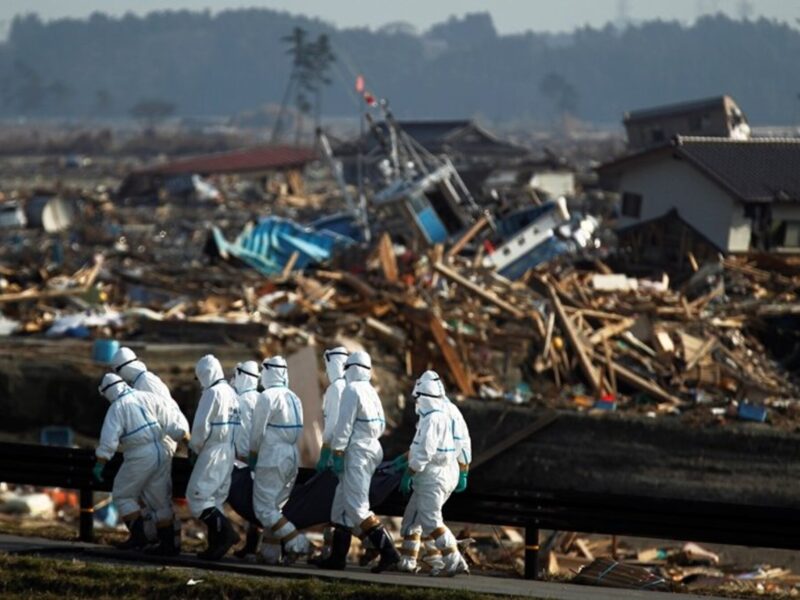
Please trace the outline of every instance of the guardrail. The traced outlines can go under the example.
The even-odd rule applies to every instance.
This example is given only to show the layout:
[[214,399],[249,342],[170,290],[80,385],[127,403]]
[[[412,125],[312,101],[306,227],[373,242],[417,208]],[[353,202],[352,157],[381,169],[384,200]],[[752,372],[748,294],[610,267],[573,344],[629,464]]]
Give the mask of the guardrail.
[[[541,529],[575,531],[799,550],[800,538],[792,533],[800,529],[800,508],[758,506],[653,497],[546,490],[485,490],[472,485],[466,492],[452,496],[445,507],[445,517],[450,521],[523,527],[526,533],[525,577],[534,580],[537,575],[539,533]],[[92,479],[92,469],[95,459],[92,450],[9,443],[0,443],[0,482],[75,489],[80,491],[80,513],[79,536],[84,542],[93,540],[93,491],[111,491],[112,479],[122,461],[119,454],[105,467],[106,481],[99,483]],[[173,460],[173,492],[176,497],[183,496],[192,469],[185,457]],[[402,516],[405,501],[398,491],[374,510],[385,516]],[[297,481],[302,482],[314,475],[311,469],[302,469]]]

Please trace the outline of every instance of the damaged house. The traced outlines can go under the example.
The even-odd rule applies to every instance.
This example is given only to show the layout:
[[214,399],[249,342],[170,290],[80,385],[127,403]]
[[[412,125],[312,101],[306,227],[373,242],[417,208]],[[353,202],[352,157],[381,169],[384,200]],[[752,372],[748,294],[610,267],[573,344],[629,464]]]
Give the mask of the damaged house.
[[[670,143],[631,154],[601,166],[598,170],[603,188],[619,192],[621,199],[618,227],[625,232],[638,231],[659,218],[662,236],[647,243],[669,246],[673,241],[663,234],[672,227],[687,226],[709,245],[723,253],[744,253],[752,250],[778,252],[800,252],[800,139],[763,138],[740,140],[722,138],[677,136]],[[664,256],[675,248],[664,247]]]
[[628,112],[624,115],[623,122],[626,130],[629,150],[637,150],[662,145],[677,135],[685,135],[709,137],[718,137],[743,140],[750,138],[750,128],[743,112],[730,96],[720,96]]
[[[494,168],[500,165],[514,163],[529,155],[529,150],[502,140],[472,120],[411,120],[398,121],[396,125],[425,151],[436,156],[447,155],[469,188],[475,191]],[[363,154],[364,173],[367,179],[380,181],[379,163],[386,156],[377,137],[381,136],[388,139],[390,135],[385,121],[374,124],[375,131],[366,133],[363,137],[336,145],[333,151],[342,162],[344,175],[348,183],[357,183],[358,153],[360,147]]]

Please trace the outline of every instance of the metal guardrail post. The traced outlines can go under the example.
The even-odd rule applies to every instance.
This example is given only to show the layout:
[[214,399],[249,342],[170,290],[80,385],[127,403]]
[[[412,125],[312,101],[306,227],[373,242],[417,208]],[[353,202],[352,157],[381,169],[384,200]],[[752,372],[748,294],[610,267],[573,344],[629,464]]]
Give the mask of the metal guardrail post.
[[79,493],[80,499],[79,540],[90,543],[94,541],[93,530],[93,520],[94,516],[93,501],[93,490],[89,488],[82,488]]
[[528,524],[525,528],[524,578],[528,580],[534,580],[538,579],[539,573],[538,567],[539,549],[539,530],[537,525]]

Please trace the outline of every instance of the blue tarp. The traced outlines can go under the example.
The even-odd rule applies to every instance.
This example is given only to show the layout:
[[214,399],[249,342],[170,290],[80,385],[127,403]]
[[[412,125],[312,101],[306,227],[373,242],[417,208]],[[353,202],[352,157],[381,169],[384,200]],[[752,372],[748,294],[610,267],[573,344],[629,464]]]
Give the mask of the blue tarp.
[[260,220],[256,226],[246,230],[232,242],[228,242],[218,228],[213,229],[214,239],[221,253],[227,253],[241,260],[265,275],[280,274],[294,252],[300,253],[293,269],[301,270],[311,265],[324,262],[331,258],[335,251],[345,248],[355,243],[353,239],[325,230],[320,231],[305,227],[293,221],[276,217],[267,217]]

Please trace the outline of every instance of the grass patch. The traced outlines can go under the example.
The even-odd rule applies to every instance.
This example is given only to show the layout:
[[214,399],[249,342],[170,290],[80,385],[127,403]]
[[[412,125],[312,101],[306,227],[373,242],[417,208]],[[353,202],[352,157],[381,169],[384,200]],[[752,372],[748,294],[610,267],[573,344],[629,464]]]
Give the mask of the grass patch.
[[[235,576],[181,568],[161,567],[130,567],[71,560],[5,555],[0,554],[0,597],[14,600],[26,598],[56,599],[71,598],[99,600],[107,598],[116,600],[185,598],[190,599],[235,600],[249,598],[262,598],[272,600],[385,600],[390,597],[405,600],[471,600],[494,599],[499,597],[462,591],[380,585],[350,582],[325,582],[315,579],[297,580],[268,577]],[[192,587],[186,584],[191,578],[203,580]]]

